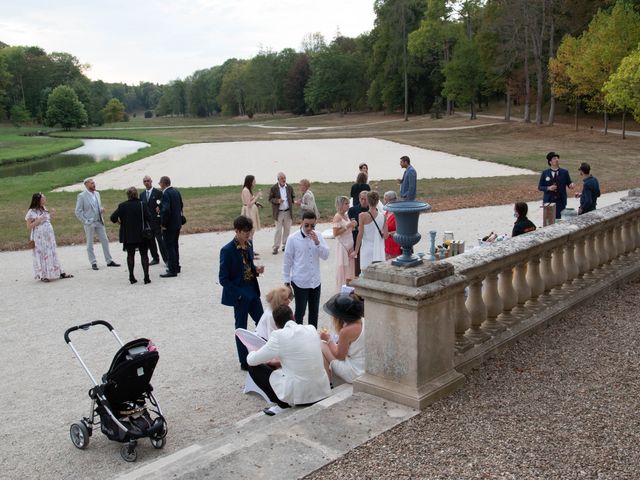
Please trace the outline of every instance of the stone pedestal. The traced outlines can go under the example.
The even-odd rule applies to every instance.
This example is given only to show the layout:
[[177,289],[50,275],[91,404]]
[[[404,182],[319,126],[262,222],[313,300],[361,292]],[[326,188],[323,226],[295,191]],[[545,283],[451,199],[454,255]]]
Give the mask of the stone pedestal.
[[365,330],[366,374],[354,381],[354,390],[372,394],[416,408],[423,408],[462,385],[465,377],[453,369],[456,316],[468,314],[458,309],[464,308],[464,302],[457,301],[456,296],[462,295],[464,285],[453,273],[453,265],[438,262],[407,268],[398,268],[388,264],[377,264],[367,269],[363,278],[358,279],[351,284],[365,300]]

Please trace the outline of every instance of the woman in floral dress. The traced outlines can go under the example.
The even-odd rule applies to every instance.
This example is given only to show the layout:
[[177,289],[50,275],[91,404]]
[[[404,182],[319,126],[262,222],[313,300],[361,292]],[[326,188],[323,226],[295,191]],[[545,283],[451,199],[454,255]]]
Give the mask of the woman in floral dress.
[[46,207],[46,198],[44,194],[40,193],[33,194],[30,206],[25,218],[27,226],[30,231],[30,239],[34,241],[33,254],[33,264],[34,278],[46,282],[60,278],[70,278],[74,276],[64,273],[56,253],[56,242],[51,220],[56,211],[53,208],[50,212]]

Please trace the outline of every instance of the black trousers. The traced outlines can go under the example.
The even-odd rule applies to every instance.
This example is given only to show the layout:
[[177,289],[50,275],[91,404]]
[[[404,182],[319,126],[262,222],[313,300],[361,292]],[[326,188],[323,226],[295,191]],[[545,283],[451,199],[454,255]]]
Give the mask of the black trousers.
[[291,406],[287,403],[282,401],[277,397],[270,384],[269,379],[274,370],[274,369],[267,365],[262,364],[255,366],[249,366],[248,371],[255,384],[267,395],[270,400],[282,408],[287,408]]
[[178,244],[180,232],[180,228],[176,230],[164,229],[162,235],[167,252],[168,271],[174,274],[178,274],[180,269],[179,256],[179,248]]
[[299,287],[293,282],[291,282],[295,300],[295,313],[294,315],[296,323],[301,324],[303,323],[304,314],[308,304],[309,308],[308,319],[308,324],[317,328],[321,289],[321,285],[315,288],[303,288]]
[[160,255],[165,263],[168,262],[166,249],[164,243],[162,235],[161,230],[154,230],[154,238],[152,238],[147,241],[150,255],[155,260],[159,260]]

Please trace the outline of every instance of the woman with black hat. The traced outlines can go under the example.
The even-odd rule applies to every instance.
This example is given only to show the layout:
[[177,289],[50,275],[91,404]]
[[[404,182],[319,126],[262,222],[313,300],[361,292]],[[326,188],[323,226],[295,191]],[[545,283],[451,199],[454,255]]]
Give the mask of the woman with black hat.
[[321,332],[320,336],[323,341],[321,347],[325,359],[325,363],[329,368],[332,375],[337,375],[347,383],[351,383],[358,377],[364,374],[365,354],[363,313],[364,315],[364,303],[355,295],[336,294],[323,305],[323,310],[333,317],[333,325],[338,337],[338,343],[334,342],[328,331]]

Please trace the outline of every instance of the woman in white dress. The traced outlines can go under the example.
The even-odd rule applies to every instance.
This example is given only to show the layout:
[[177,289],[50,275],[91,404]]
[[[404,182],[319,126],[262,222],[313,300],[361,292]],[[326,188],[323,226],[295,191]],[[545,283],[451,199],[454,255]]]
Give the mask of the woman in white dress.
[[360,266],[361,270],[365,270],[371,263],[385,260],[385,245],[384,241],[388,236],[388,229],[385,216],[378,211],[379,194],[374,191],[367,192],[367,198],[369,206],[369,211],[360,213],[358,223],[359,229],[355,247],[354,256],[360,255]]
[[336,294],[324,304],[323,309],[333,317],[333,325],[339,339],[336,345],[328,331],[323,331],[319,334],[323,342],[321,346],[325,361],[325,366],[328,370],[329,376],[336,375],[348,383],[352,383],[356,378],[364,374],[365,360],[364,324],[363,318],[364,310],[364,302],[355,295]]
[[349,198],[345,196],[338,196],[335,203],[337,211],[333,219],[333,234],[336,241],[336,291],[339,292],[342,286],[355,277],[355,260],[351,255],[354,250],[353,230],[357,224],[356,219],[350,220],[347,215],[349,207]]
[[51,220],[55,214],[55,209],[49,211],[46,207],[46,198],[44,194],[40,193],[35,193],[32,197],[31,203],[28,211],[25,217],[27,227],[30,231],[30,239],[34,244],[32,249],[34,278],[46,282],[55,279],[73,278],[73,275],[64,273],[57,256],[56,248],[57,248],[54,231],[51,224]]

